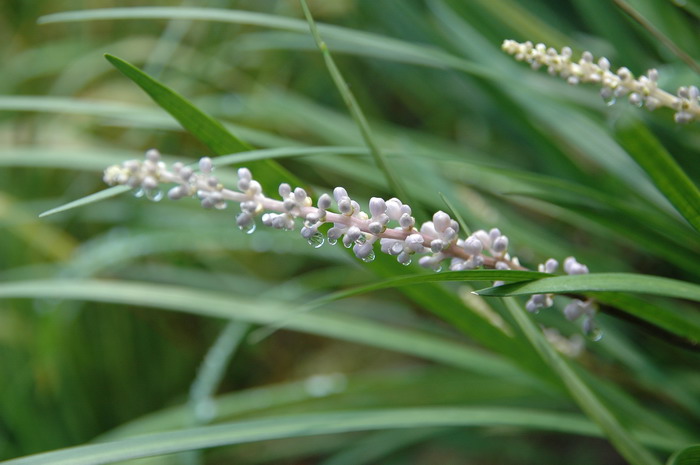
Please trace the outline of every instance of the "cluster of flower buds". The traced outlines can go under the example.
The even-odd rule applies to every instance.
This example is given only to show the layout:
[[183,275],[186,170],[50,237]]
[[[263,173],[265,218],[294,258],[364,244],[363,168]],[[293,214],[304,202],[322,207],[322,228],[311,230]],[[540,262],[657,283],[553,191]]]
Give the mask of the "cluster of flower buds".
[[620,68],[615,72],[611,71],[611,64],[607,58],[602,57],[596,61],[589,51],[584,52],[578,62],[572,61],[572,50],[566,46],[559,52],[541,43],[535,45],[531,42],[520,43],[512,40],[504,40],[502,47],[504,51],[514,56],[516,60],[528,62],[534,70],[545,66],[549,73],[566,79],[569,84],[594,83],[602,86],[600,94],[608,105],[614,104],[618,98],[628,96],[629,102],[638,107],[646,106],[650,111],[662,106],[675,110],[674,118],[677,123],[688,123],[700,117],[700,92],[696,86],[680,87],[675,96],[657,87],[658,73],[654,68],[637,78],[625,67]]
[[[156,149],[148,150],[144,161],[133,160],[106,168],[103,181],[111,185],[127,185],[135,189],[138,196],[145,195],[156,202],[162,198],[161,183],[176,184],[168,192],[168,197],[173,200],[193,196],[199,199],[204,208],[225,209],[231,201],[240,204],[240,212],[236,217],[237,227],[249,233],[254,232],[258,215],[263,225],[284,230],[294,230],[298,219],[302,220],[301,234],[312,246],[319,247],[326,242],[334,244],[339,240],[361,260],[370,261],[374,259],[374,244],[379,241],[381,251],[396,257],[399,263],[408,266],[417,255],[419,264],[429,269],[440,270],[444,261],[450,260],[450,270],[464,270],[485,267],[499,269],[524,269],[516,258],[507,254],[508,238],[495,228],[488,231],[477,231],[464,240],[459,238],[459,224],[442,210],[434,214],[432,220],[417,226],[410,207],[394,197],[388,200],[376,197],[369,199],[369,214],[362,209],[359,203],[351,198],[343,187],[334,188],[333,198],[327,194],[320,195],[316,207],[302,187],[292,189],[286,182],[279,186],[280,201],[266,197],[259,182],[253,179],[250,170],[243,168],[238,169],[238,190],[226,189],[213,174],[213,162],[206,156],[199,161],[199,171],[177,162],[169,170]],[[329,223],[325,238],[320,228]],[[334,202],[337,212],[329,211]]]
[[[584,301],[577,299],[572,299],[570,303],[564,308],[563,313],[568,320],[573,321],[583,317],[583,323],[582,325],[584,333],[596,340],[602,336],[602,333],[596,324],[594,318],[598,310],[596,302],[592,299]],[[535,294],[530,297],[526,304],[526,310],[533,313],[537,313],[542,308],[547,308],[552,307],[554,303],[554,294]],[[578,262],[574,257],[566,257],[563,267],[566,274],[571,275],[588,274],[589,271],[587,266]],[[538,266],[538,271],[551,274],[555,273],[559,266],[557,260],[550,258],[545,263]]]
[[[298,219],[302,221],[301,235],[310,245],[319,248],[327,241],[332,245],[340,241],[347,248],[352,248],[356,257],[366,262],[375,260],[374,245],[379,241],[381,252],[394,256],[401,265],[409,265],[415,256],[419,256],[418,263],[424,267],[440,272],[444,262],[449,261],[449,269],[455,271],[468,270],[483,267],[504,270],[513,269],[524,270],[517,257],[511,257],[508,252],[509,240],[499,229],[478,230],[464,239],[459,238],[459,223],[440,210],[428,221],[417,227],[410,207],[396,198],[385,200],[374,196],[369,202],[369,214],[361,210],[360,204],[351,198],[343,187],[335,187],[332,199],[327,193],[320,196],[316,207],[302,187],[293,188],[284,182],[278,189],[281,200],[266,197],[259,182],[253,179],[252,174],[246,167],[238,169],[238,190],[226,189],[213,174],[214,167],[211,158],[205,157],[200,160],[198,171],[179,163],[173,164],[171,169],[162,161],[158,150],[147,150],[145,161],[132,160],[106,168],[103,180],[110,185],[126,185],[134,188],[137,196],[145,195],[154,202],[163,198],[160,184],[176,184],[168,190],[168,198],[175,200],[185,197],[196,197],[204,208],[226,209],[231,202],[239,203],[240,211],[236,217],[237,227],[249,234],[255,231],[257,216],[265,226],[286,230],[294,230]],[[592,318],[595,312],[594,303],[575,300],[564,311],[571,320],[583,315]],[[552,295],[533,295],[527,304],[527,309],[533,312],[553,304]],[[564,261],[564,269],[569,274],[588,273],[587,267],[578,263],[572,256]],[[554,273],[558,266],[556,260],[550,259],[538,268],[540,272]],[[323,225],[330,225],[325,236],[320,229]],[[330,211],[335,200],[337,212]]]

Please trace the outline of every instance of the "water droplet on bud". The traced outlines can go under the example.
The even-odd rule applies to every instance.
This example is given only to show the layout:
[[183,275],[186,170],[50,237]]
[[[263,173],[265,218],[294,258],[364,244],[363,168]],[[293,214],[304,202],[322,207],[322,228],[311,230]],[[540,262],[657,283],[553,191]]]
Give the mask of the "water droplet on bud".
[[361,259],[363,262],[368,263],[369,263],[375,260],[376,257],[374,252],[372,250],[367,256]]
[[164,195],[162,190],[157,188],[155,189],[146,189],[145,192],[146,198],[154,202],[159,202],[157,201],[163,200],[162,199]]
[[329,245],[336,245],[337,243],[337,239],[329,237],[327,241]]
[[607,106],[611,106],[615,104],[616,102],[616,97],[613,95],[604,97],[603,96],[603,100]]
[[139,187],[133,191],[133,196],[136,198],[140,198],[144,196],[145,192],[145,191],[143,188]]
[[[307,241],[307,243],[315,248],[319,248],[324,244],[325,240],[325,239],[322,233],[318,232],[317,232],[311,236]],[[330,244],[330,239],[329,242]]]

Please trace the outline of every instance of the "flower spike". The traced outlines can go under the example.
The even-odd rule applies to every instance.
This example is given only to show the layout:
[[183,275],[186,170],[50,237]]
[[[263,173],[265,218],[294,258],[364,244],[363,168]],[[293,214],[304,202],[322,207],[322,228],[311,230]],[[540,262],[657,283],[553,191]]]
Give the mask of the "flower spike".
[[600,95],[608,105],[614,104],[618,98],[627,96],[631,104],[639,107],[646,106],[649,111],[664,106],[675,110],[674,120],[678,123],[689,123],[700,118],[700,91],[697,86],[680,87],[675,96],[657,87],[658,73],[656,69],[649,70],[646,75],[635,78],[628,68],[623,67],[614,72],[608,59],[603,57],[595,61],[592,54],[586,50],[577,62],[572,59],[572,50],[566,46],[559,52],[541,43],[535,45],[529,41],[522,43],[512,40],[505,40],[501,48],[517,60],[529,63],[534,70],[544,66],[551,75],[558,75],[574,86],[579,83],[594,83],[601,86]]
[[[103,180],[110,185],[126,185],[136,189],[135,194],[157,202],[163,197],[160,184],[175,184],[168,192],[168,197],[173,200],[194,196],[199,199],[204,208],[226,209],[230,203],[239,203],[240,210],[235,219],[237,226],[248,234],[255,232],[258,216],[262,225],[284,230],[294,230],[299,219],[303,223],[300,234],[311,245],[317,248],[327,242],[332,245],[340,241],[346,248],[350,248],[358,259],[369,262],[375,259],[375,243],[379,243],[381,252],[394,256],[401,265],[409,265],[415,256],[419,256],[418,263],[425,268],[440,271],[448,260],[451,271],[469,270],[482,267],[503,270],[525,270],[517,258],[508,254],[509,240],[498,228],[476,231],[464,239],[459,238],[459,224],[446,213],[438,210],[430,220],[417,227],[410,207],[395,197],[388,200],[373,196],[369,202],[369,214],[363,211],[359,203],[352,199],[344,187],[335,187],[332,198],[329,194],[320,195],[316,206],[303,188],[293,188],[285,182],[278,187],[280,200],[267,197],[249,169],[238,168],[237,190],[225,188],[214,175],[214,164],[210,158],[204,157],[199,162],[199,171],[175,162],[169,169],[155,148],[146,153],[145,160],[132,160],[106,168]],[[586,316],[587,327],[595,327],[591,319],[595,312],[594,303],[574,301],[565,311],[568,318]],[[552,295],[533,295],[526,308],[534,312],[540,308],[553,306]],[[569,256],[564,262],[564,269],[569,274],[588,273],[588,268]],[[538,269],[543,272],[553,273],[559,265],[556,260],[550,259]],[[318,229],[326,224],[331,225],[325,235]],[[335,198],[336,212],[331,211]]]

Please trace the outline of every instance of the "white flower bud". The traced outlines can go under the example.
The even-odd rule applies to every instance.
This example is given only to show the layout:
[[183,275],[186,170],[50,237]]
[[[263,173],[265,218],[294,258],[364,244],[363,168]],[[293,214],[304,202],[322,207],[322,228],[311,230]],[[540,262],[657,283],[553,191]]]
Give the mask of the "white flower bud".
[[387,208],[386,202],[382,198],[376,197],[372,197],[369,202],[369,206],[372,217],[376,217],[380,215],[384,214]]
[[211,158],[207,157],[204,157],[199,160],[199,167],[200,171],[206,174],[212,173],[213,165]]
[[445,244],[442,240],[438,239],[434,239],[430,244],[431,251],[434,253],[437,253],[441,251],[445,248]]
[[237,175],[240,181],[244,179],[249,181],[252,180],[252,174],[248,168],[242,167],[237,170]]
[[160,160],[161,156],[160,152],[156,149],[149,149],[146,153],[145,155],[147,160],[152,161],[150,162],[156,163]]
[[386,209],[385,213],[389,216],[389,218],[393,220],[398,221],[403,213],[402,210],[402,205],[401,201],[395,198],[385,201]]
[[336,187],[333,192],[334,197],[337,203],[338,202],[344,198],[348,198],[348,195],[346,190],[342,187]]
[[399,224],[401,228],[406,229],[408,230],[413,228],[415,224],[415,219],[407,213],[403,213],[399,219]]
[[411,234],[406,238],[405,243],[408,248],[414,252],[423,252],[424,248],[423,243],[424,239],[421,234]]
[[472,235],[465,240],[463,247],[466,252],[471,255],[475,255],[480,254],[483,249],[483,245],[481,241],[474,235]]
[[433,223],[435,228],[437,232],[442,233],[449,227],[451,226],[451,219],[448,214],[442,211],[437,211],[433,216]]
[[472,236],[478,239],[483,245],[483,247],[487,248],[490,247],[491,243],[491,239],[489,235],[486,231],[482,230],[476,230],[478,231],[474,232]]

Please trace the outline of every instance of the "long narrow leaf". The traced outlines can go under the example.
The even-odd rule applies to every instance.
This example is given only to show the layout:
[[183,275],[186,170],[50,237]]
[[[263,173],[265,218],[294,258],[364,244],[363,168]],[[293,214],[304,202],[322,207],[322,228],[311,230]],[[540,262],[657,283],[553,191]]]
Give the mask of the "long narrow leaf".
[[[40,280],[36,281],[12,282],[0,284],[0,298],[22,297],[29,298],[52,298],[99,301],[151,307],[191,313],[196,315],[228,319],[235,318],[244,321],[262,324],[271,324],[286,320],[293,312],[288,303],[265,301],[261,299],[251,300],[222,293],[151,284],[115,282],[96,280]],[[415,331],[401,330],[366,320],[345,315],[301,313],[290,320],[286,327],[296,330],[401,352],[512,380],[522,378],[522,372],[500,357],[456,343]]]
[[668,278],[630,273],[590,273],[590,274],[549,277],[534,281],[522,282],[487,288],[477,291],[477,294],[484,296],[505,296],[547,293],[561,294],[570,293],[605,292],[625,292],[656,295],[694,300],[700,302],[700,285]]
[[685,173],[668,152],[651,133],[648,129],[638,124],[626,124],[618,131],[618,138],[629,154],[649,176],[655,185],[678,211],[696,230],[700,231],[700,190]]
[[[197,449],[267,440],[349,432],[404,428],[447,427],[506,426],[600,437],[600,431],[591,423],[577,415],[508,408],[480,408],[444,407],[437,408],[382,409],[378,410],[310,414],[254,420],[140,436],[118,441],[82,446],[6,461],[4,465],[94,465]],[[674,440],[646,434],[639,434],[645,441],[663,449],[680,446]]]

